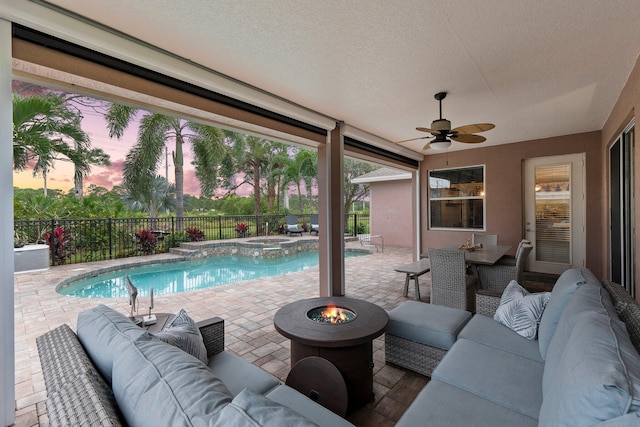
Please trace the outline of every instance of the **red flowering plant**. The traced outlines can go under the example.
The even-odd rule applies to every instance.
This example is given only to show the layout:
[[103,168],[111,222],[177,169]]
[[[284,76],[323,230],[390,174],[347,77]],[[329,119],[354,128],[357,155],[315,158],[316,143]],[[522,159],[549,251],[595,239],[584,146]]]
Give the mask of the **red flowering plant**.
[[67,259],[69,259],[73,253],[73,248],[71,244],[72,238],[70,229],[61,227],[55,227],[53,233],[45,232],[45,238],[47,243],[52,249],[53,265],[62,265],[66,263]]
[[249,227],[247,224],[243,223],[238,223],[235,228],[236,233],[237,231],[238,237],[247,237],[249,231]]
[[156,239],[154,234],[151,230],[142,229],[140,232],[135,234],[136,240],[137,238],[137,243],[139,247],[143,254],[147,255],[153,253],[155,248],[156,243]]
[[198,241],[203,241],[205,237],[205,236],[204,232],[199,229],[195,227],[187,227],[185,231],[189,238],[191,242]]

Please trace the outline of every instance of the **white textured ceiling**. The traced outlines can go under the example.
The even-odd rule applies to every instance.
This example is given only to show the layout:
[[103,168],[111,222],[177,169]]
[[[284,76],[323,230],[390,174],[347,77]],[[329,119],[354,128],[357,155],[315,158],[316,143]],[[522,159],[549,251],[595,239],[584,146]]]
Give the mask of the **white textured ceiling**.
[[[422,136],[414,127],[427,126],[438,117],[438,105],[432,96],[439,91],[450,92],[443,104],[443,115],[455,126],[481,122],[495,123],[496,128],[484,134],[488,139],[483,145],[493,145],[601,129],[640,53],[640,2],[636,0],[473,0],[231,0],[227,1],[197,0],[182,1],[168,0],[50,0],[54,4],[153,45],[381,137],[394,141]],[[421,153],[424,140],[404,145]],[[453,142],[452,149],[474,147]]]

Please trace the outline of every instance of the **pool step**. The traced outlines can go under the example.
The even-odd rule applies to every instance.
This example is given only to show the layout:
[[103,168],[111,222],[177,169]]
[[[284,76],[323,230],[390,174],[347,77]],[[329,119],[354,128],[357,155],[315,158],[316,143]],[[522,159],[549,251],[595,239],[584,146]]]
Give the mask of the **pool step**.
[[199,254],[202,251],[195,249],[187,249],[179,247],[175,248],[170,248],[169,252],[172,254],[189,257],[191,257]]

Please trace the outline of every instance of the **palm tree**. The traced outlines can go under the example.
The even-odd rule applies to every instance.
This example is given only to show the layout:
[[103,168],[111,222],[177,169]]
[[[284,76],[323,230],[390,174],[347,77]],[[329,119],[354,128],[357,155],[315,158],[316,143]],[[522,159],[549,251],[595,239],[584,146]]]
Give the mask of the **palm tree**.
[[[173,157],[175,177],[176,207],[176,215],[178,219],[178,230],[182,230],[182,219],[184,215],[184,167],[183,144],[189,141],[195,158],[196,175],[200,183],[202,195],[211,196],[217,185],[218,171],[227,155],[223,132],[216,128],[166,115],[148,112],[141,118],[136,144],[126,156],[123,184],[133,198],[142,199],[153,190],[157,169],[162,157],[164,146],[170,141],[175,141],[176,148]],[[138,114],[138,110],[132,107],[116,104],[111,104],[106,115],[110,137],[122,138],[124,131]]]
[[276,206],[276,200],[279,200],[277,191],[281,189],[286,173],[287,165],[290,159],[287,145],[283,143],[271,142],[271,149],[267,154],[266,162],[264,168],[264,172],[266,184],[267,206],[267,211],[274,214]]
[[26,169],[31,162],[35,161],[33,176],[41,174],[44,180],[44,195],[47,196],[47,175],[57,160],[64,160],[73,162],[76,171],[75,176],[76,183],[89,173],[91,164],[108,164],[108,156],[101,149],[91,149],[89,136],[81,128],[81,115],[67,106],[65,98],[60,95],[52,93],[48,93],[44,95],[24,97],[13,94],[13,155],[14,169],[20,171]]
[[288,162],[286,170],[286,185],[293,182],[296,186],[299,202],[299,207],[300,213],[304,212],[303,200],[301,193],[301,183],[305,182],[305,189],[307,196],[310,195],[313,179],[317,177],[317,152],[306,149],[300,149],[290,161]]
[[165,177],[158,175],[154,178],[152,190],[145,194],[137,194],[138,197],[134,197],[130,194],[125,194],[125,201],[128,207],[133,210],[146,212],[151,219],[157,218],[160,212],[170,210],[175,208],[175,185],[168,182]]
[[[254,215],[261,215],[261,192],[260,187],[263,176],[262,173],[270,155],[272,147],[270,141],[251,135],[247,135],[234,132],[226,132],[227,138],[227,143],[231,145],[231,149],[233,154],[233,166],[227,169],[226,183],[225,185],[230,191],[234,191],[239,187],[245,183],[251,185],[253,189],[254,205]],[[233,179],[241,175],[244,178],[239,182],[233,182]]]

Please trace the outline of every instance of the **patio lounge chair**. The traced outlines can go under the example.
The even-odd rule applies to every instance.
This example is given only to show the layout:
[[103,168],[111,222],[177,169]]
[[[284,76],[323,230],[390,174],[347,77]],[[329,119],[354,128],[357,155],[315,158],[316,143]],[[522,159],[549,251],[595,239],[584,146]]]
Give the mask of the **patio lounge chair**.
[[319,232],[319,227],[318,214],[311,214],[310,217],[310,234],[314,232],[317,237]]
[[286,224],[285,229],[287,234],[291,235],[295,234],[299,234],[301,237],[304,230],[298,226],[298,219],[296,215],[287,215],[285,218]]

